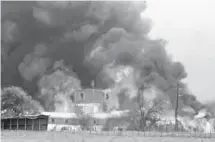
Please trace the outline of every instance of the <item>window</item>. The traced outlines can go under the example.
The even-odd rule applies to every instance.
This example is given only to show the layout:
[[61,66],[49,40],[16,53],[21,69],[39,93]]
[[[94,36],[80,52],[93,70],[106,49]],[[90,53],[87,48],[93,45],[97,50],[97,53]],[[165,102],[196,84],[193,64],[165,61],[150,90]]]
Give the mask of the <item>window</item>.
[[55,121],[52,117],[51,122],[54,123],[55,123]]
[[106,96],[106,100],[110,99],[109,98],[109,94],[107,92]]
[[85,94],[81,93],[80,96],[83,101],[84,99],[84,95]]
[[72,101],[73,102],[75,102],[75,96],[73,95],[71,95],[70,98]]
[[68,124],[68,119],[66,119],[65,122],[65,124]]

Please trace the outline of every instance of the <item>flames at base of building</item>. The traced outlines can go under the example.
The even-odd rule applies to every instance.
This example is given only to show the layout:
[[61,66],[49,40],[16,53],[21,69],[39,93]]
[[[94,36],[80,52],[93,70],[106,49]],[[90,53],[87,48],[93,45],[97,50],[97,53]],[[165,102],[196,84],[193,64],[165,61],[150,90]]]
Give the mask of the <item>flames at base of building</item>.
[[[79,131],[82,129],[81,127],[80,120],[86,117],[89,118],[87,119],[91,118],[91,122],[92,124],[91,129],[94,130],[101,131],[103,128],[107,120],[111,118],[119,118],[119,119],[124,116],[129,116],[127,115],[129,111],[127,110],[125,111],[119,111],[103,112],[99,112],[80,116],[75,113],[69,113],[47,112],[43,112],[40,114],[49,116],[48,125],[48,131],[61,131],[65,129],[66,130],[75,131]],[[84,125],[86,125],[85,123]]]
[[[68,113],[48,112],[42,112],[43,115],[47,115],[49,116],[48,127],[48,131],[60,131],[65,130],[74,131],[72,132],[80,131],[82,130],[82,126],[80,123],[80,119],[84,118],[82,117],[84,116],[79,116],[75,113]],[[214,118],[210,119],[207,119],[203,117],[199,117],[199,115],[196,115],[194,119],[193,119],[186,117],[179,117],[178,120],[180,124],[180,127],[183,127],[183,131],[192,132],[213,133],[215,132],[214,129],[214,122],[215,122]],[[120,118],[125,117],[129,117],[129,112],[128,110],[124,111],[118,111],[114,110],[112,111],[107,113],[103,112],[99,112],[91,114],[87,114],[88,118],[90,117],[92,122],[90,127],[92,131],[102,131],[106,122],[109,120],[107,119],[118,118],[120,121]],[[160,127],[164,126],[166,130],[167,128],[168,127],[175,126],[175,118],[172,116],[165,115],[167,116],[161,116],[160,121],[156,122],[156,126]],[[122,126],[118,125],[114,127],[123,127],[126,129],[126,125]]]
[[[215,119],[213,118],[209,118],[205,110],[201,110],[199,113],[192,118],[188,116],[179,116],[178,119],[180,128],[181,127],[186,131],[191,132],[195,132],[195,131],[199,132],[208,133],[214,133],[215,131]],[[169,114],[161,116],[161,120],[158,122],[157,123],[158,125],[163,126],[167,125],[171,125],[175,126],[175,118],[172,112],[171,114]]]
[[[74,112],[70,113],[66,112],[43,112],[42,115],[49,115],[50,118],[48,126],[48,130],[55,130],[59,131],[65,129],[75,131],[81,130],[81,126],[88,124],[80,124],[80,120],[86,117],[90,117],[91,121],[91,129],[96,130],[102,130],[109,119],[116,118],[120,120],[121,117],[125,117],[130,118],[130,110],[119,110],[119,106],[115,105],[115,110],[113,106],[115,103],[111,97],[114,96],[116,97],[118,95],[111,95],[114,93],[116,86],[112,89],[107,89],[103,90],[91,89],[76,90],[72,94],[70,98],[72,102]],[[184,130],[182,131],[187,131],[191,132],[200,131],[206,133],[214,133],[214,127],[215,119],[208,115],[206,110],[203,109],[198,112],[199,113],[192,116],[188,115],[182,116],[179,115],[178,119],[180,126]],[[170,111],[172,112],[166,110],[162,115],[158,116],[159,121],[154,124],[157,128],[175,127],[175,123],[174,110]],[[144,91],[144,98],[148,101],[155,99],[159,96],[161,92],[155,88],[151,87],[151,88]],[[104,110],[104,104],[108,104],[110,100],[112,104],[111,108],[107,108],[107,110]],[[120,126],[125,124],[119,123]],[[127,127],[126,125],[122,127]],[[115,97],[116,101],[118,101]]]
[[[125,117],[130,118],[130,110],[114,110],[104,111],[102,108],[102,104],[103,100],[101,98],[99,99],[92,99],[91,95],[91,100],[85,100],[85,101],[77,99],[79,95],[83,93],[84,92],[79,90],[76,94],[76,103],[74,104],[75,108],[79,110],[73,113],[61,112],[42,112],[43,115],[47,115],[49,116],[48,131],[54,131],[52,130],[59,131],[66,130],[75,131],[79,131],[81,130],[83,125],[88,125],[84,123],[80,125],[80,121],[83,119],[91,119],[89,120],[84,120],[87,121],[91,121],[90,125],[91,130],[101,131],[104,129],[105,125],[109,119],[113,119],[115,118],[119,120],[125,118]],[[188,116],[178,116],[179,126],[184,129],[183,130],[183,131],[194,132],[196,131],[206,133],[214,133],[215,119],[210,117],[205,109],[202,109],[200,112],[192,117]],[[171,111],[158,116],[160,120],[153,124],[157,127],[167,129],[167,127],[173,127],[175,126],[175,122],[174,111]],[[127,127],[126,124],[119,123],[116,127]],[[94,94],[90,94],[95,96],[95,95],[98,90],[94,90]],[[107,91],[101,91],[104,93],[111,92],[106,90]],[[84,90],[87,91],[91,91],[89,90]],[[99,97],[94,97],[97,98]]]

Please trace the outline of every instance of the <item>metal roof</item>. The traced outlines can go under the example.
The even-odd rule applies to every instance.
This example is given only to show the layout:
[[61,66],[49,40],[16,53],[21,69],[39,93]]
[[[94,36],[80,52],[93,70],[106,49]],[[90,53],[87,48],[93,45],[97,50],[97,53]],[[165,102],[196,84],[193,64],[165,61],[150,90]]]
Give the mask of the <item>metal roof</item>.
[[21,119],[25,118],[30,119],[43,118],[49,117],[47,116],[49,115],[38,114],[36,115],[28,115],[14,116],[1,116],[1,119]]

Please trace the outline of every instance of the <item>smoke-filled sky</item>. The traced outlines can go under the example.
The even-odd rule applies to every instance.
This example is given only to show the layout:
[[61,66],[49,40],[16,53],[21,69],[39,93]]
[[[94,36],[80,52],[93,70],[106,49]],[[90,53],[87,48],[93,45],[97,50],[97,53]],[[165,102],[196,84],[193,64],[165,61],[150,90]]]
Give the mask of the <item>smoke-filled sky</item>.
[[[173,61],[166,52],[166,44],[165,40],[169,41],[168,49],[176,49],[176,54],[172,52],[173,56],[179,57],[181,49],[188,47],[194,48],[190,42],[195,40],[190,40],[187,38],[193,36],[185,33],[190,31],[190,27],[185,28],[182,36],[179,33],[181,27],[189,25],[189,18],[185,19],[179,17],[176,12],[173,19],[169,18],[168,24],[162,22],[167,17],[160,15],[156,17],[156,12],[165,14],[167,8],[156,8],[156,3],[152,4],[147,5],[144,1],[132,2],[115,2],[107,1],[97,2],[93,1],[77,2],[73,1],[59,2],[35,2],[5,2],[2,8],[2,69],[2,82],[3,86],[14,85],[19,86],[26,90],[33,98],[37,98],[41,94],[40,85],[50,81],[42,78],[45,76],[57,77],[55,63],[61,60],[66,70],[70,72],[69,76],[76,79],[71,79],[73,83],[77,84],[81,83],[81,88],[89,88],[91,80],[96,80],[95,88],[115,88],[115,92],[120,92],[124,87],[129,89],[133,93],[145,83],[153,85],[169,96],[173,104],[176,96],[175,84],[182,79],[187,77],[186,68],[179,62]],[[197,111],[202,107],[192,94],[184,97],[190,97],[183,104],[189,105]],[[128,77],[123,80],[118,84],[115,79],[115,74],[125,69],[131,70],[133,73],[126,73]],[[197,69],[201,68],[201,64],[195,69],[197,76],[195,82],[201,82],[199,78],[206,75]],[[179,28],[175,31],[170,28],[174,23],[174,19],[178,19]],[[158,36],[158,39],[152,39],[147,35],[151,31],[152,35]],[[150,9],[152,12],[151,17],[155,24],[154,28],[150,19],[145,16],[150,16]],[[197,37],[193,34],[194,38],[198,38],[198,42],[202,40],[201,36]],[[63,80],[65,73],[59,71]],[[196,93],[195,87],[191,86],[190,89]],[[180,59],[178,60],[186,63],[186,58]],[[200,98],[205,94],[197,92]],[[162,35],[162,32],[170,35],[168,36]],[[199,50],[206,50],[202,46]],[[166,14],[171,13],[171,9]],[[176,45],[172,43],[176,40]],[[188,75],[192,74],[192,72],[188,72]],[[170,53],[175,50],[169,50]],[[197,61],[202,59],[200,57]],[[156,26],[161,22],[159,26]],[[161,30],[158,30],[160,26]]]
[[151,33],[150,32],[151,37],[161,37],[168,40],[167,51],[172,55],[173,59],[181,61],[184,65],[188,74],[186,81],[189,85],[190,90],[202,101],[210,100],[211,99],[215,99],[214,78],[215,80],[215,59],[214,50],[215,44],[214,40],[215,36],[215,15],[214,17],[215,10],[214,8],[215,4],[215,0],[152,0],[148,0],[148,8],[143,15],[150,17],[153,21],[154,24]]

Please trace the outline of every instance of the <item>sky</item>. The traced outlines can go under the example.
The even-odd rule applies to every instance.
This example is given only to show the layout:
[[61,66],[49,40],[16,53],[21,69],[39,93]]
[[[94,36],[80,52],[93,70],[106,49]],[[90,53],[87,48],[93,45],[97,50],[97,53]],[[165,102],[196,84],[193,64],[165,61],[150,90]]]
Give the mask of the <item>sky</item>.
[[152,30],[150,33],[150,38],[163,38],[169,42],[166,48],[168,53],[172,56],[173,60],[179,61],[183,63],[188,74],[188,78],[183,81],[188,84],[189,88],[194,95],[196,95],[199,100],[204,102],[210,100],[215,100],[215,82],[214,84],[215,78],[215,17],[215,0],[148,0],[148,6],[147,10],[142,15],[148,17],[153,21],[153,25]]

